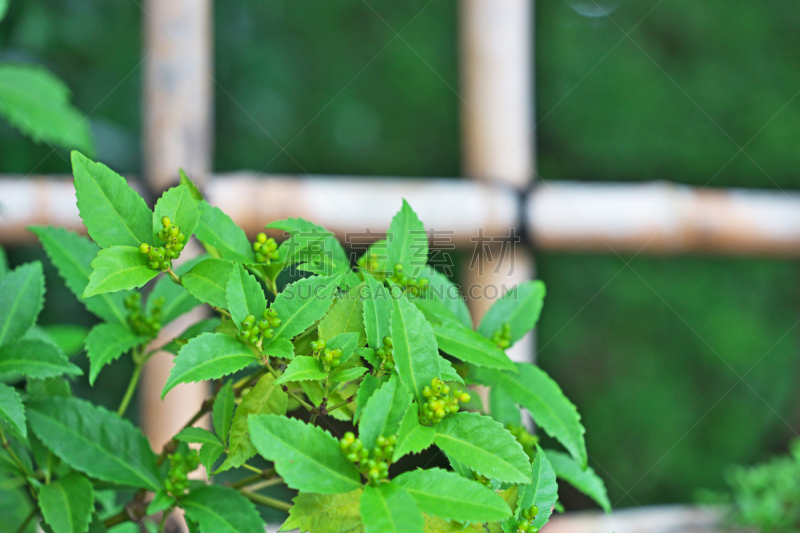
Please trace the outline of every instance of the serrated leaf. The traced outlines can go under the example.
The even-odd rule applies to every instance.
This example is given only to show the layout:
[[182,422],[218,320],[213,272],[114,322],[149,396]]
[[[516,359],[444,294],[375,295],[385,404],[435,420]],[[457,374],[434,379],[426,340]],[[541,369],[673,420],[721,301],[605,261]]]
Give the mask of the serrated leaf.
[[364,292],[363,311],[363,320],[368,344],[374,351],[383,348],[383,339],[391,334],[391,316],[393,308],[393,300],[387,289],[370,275],[365,273],[364,278],[367,285]]
[[376,486],[365,486],[360,501],[360,512],[365,533],[423,533],[424,523],[422,513],[413,497],[401,487],[393,482]]
[[177,503],[175,499],[165,490],[161,489],[155,493],[146,510],[147,515],[155,514],[167,510]]
[[[164,302],[161,308],[161,324],[167,324],[176,318],[190,311],[201,303],[184,287],[175,283],[167,276],[162,276],[156,283],[148,296],[145,309],[148,314],[152,313],[156,300],[162,298]],[[199,256],[184,263],[173,270],[180,277],[189,271],[207,256]]]
[[277,380],[278,384],[291,382],[326,379],[328,373],[323,370],[319,362],[316,358],[308,356],[296,356],[290,363],[284,372]]
[[516,342],[535,327],[540,315],[546,291],[544,283],[539,280],[534,280],[523,283],[511,289],[492,305],[483,317],[477,330],[481,334],[489,338],[505,324],[509,324],[511,329],[511,340],[512,344]]
[[218,443],[207,443],[202,446],[199,452],[199,457],[201,462],[205,468],[207,473],[207,478],[209,478],[214,470],[214,465],[224,451],[223,444],[216,442]]
[[403,266],[405,274],[413,278],[417,277],[423,272],[428,260],[428,236],[422,223],[407,202],[404,200],[400,211],[392,219],[387,235],[387,246],[386,250],[387,258],[386,267],[389,272],[398,263]]
[[19,339],[34,325],[37,317],[43,306],[44,290],[44,280],[41,262],[37,261],[19,266],[0,281],[0,345],[15,343]]
[[254,252],[245,232],[231,220],[229,216],[217,207],[213,207],[205,201],[201,201],[197,204],[201,214],[195,234],[200,241],[215,248],[223,259],[249,264],[255,264]]
[[[295,263],[305,263],[300,269],[330,276],[336,273],[350,271],[348,258],[342,246],[331,232],[320,226],[300,218],[290,218],[276,221],[264,226],[268,229],[281,229],[290,237],[282,243],[278,250],[279,256],[278,263],[283,269]],[[358,283],[357,277],[353,280]]]
[[503,499],[480,484],[466,479],[455,473],[436,468],[430,469],[419,469],[404,473],[392,481],[406,490],[414,499],[421,510],[428,514],[451,520],[476,522],[499,521],[511,516],[511,510]]
[[279,339],[262,348],[262,353],[274,357],[289,359],[294,359],[294,347],[291,341],[287,339]]
[[488,417],[473,413],[463,413],[447,416],[436,428],[435,444],[450,456],[464,463],[475,471],[492,479],[512,483],[530,483],[530,463],[527,456],[515,438],[498,423]]
[[359,387],[356,400],[356,408],[353,420],[354,425],[359,419],[361,414],[369,399],[380,386],[382,381],[370,374],[366,374]]
[[368,348],[359,348],[354,351],[354,353],[369,363],[374,368],[379,368],[380,363],[374,349]]
[[234,264],[220,259],[209,258],[197,264],[186,273],[181,276],[181,281],[183,285],[195,298],[212,306],[223,308],[227,308],[227,283],[232,271]]
[[129,422],[103,408],[75,398],[39,398],[28,408],[28,418],[31,429],[52,452],[73,468],[90,476],[108,482],[153,490],[158,490],[161,486],[160,476],[156,464],[156,459],[146,438]]
[[203,428],[195,427],[187,427],[180,431],[174,438],[176,440],[187,443],[212,444],[221,444],[219,438],[213,433]]
[[53,344],[38,340],[23,340],[0,347],[0,376],[18,373],[22,374],[29,378],[40,379],[51,378],[65,374],[74,375],[82,375],[82,370],[68,361],[63,355],[59,348]]
[[567,454],[553,450],[546,450],[545,455],[549,461],[558,479],[562,479],[583,493],[591,498],[601,506],[606,513],[610,513],[612,509],[604,483],[591,467],[587,467],[584,471],[574,459]]
[[144,343],[147,339],[141,338],[129,329],[116,322],[111,323],[101,323],[94,326],[87,337],[85,347],[90,364],[89,383],[93,385],[101,370],[108,364],[119,358],[123,354],[140,344]]
[[24,407],[20,397],[15,389],[7,385],[0,383],[0,422],[2,422],[2,427],[7,427],[8,425],[20,434],[23,438],[27,436],[27,428]]
[[78,206],[81,217],[92,239],[103,248],[114,246],[125,246],[138,248],[141,243],[152,243],[152,213],[139,194],[129,187],[125,179],[101,163],[93,162],[78,152],[72,151],[72,164]]
[[450,361],[444,358],[440,358],[440,366],[441,372],[440,376],[443,381],[454,381],[459,383],[463,385],[465,384],[464,379],[458,374]]
[[228,381],[220,389],[217,393],[212,410],[212,418],[214,429],[220,440],[227,442],[228,434],[230,430],[235,404],[235,396],[232,381]]
[[556,382],[543,371],[532,364],[517,363],[518,374],[483,368],[474,368],[474,377],[480,383],[500,389],[529,411],[537,425],[563,445],[583,468],[588,463],[584,437],[585,430],[580,421],[580,417],[574,405],[565,396]]
[[271,308],[275,310],[282,324],[277,328],[271,342],[283,338],[290,340],[296,335],[303,332],[324,316],[329,308],[334,293],[341,276],[325,277],[317,277],[305,278],[293,283],[285,288],[276,298]]
[[458,323],[452,322],[447,322],[433,328],[437,344],[440,350],[471,364],[491,368],[507,370],[516,373],[516,367],[509,357],[489,339],[470,329]]
[[193,382],[214,379],[236,372],[244,368],[256,360],[254,353],[248,346],[229,336],[218,333],[205,333],[190,340],[179,352],[162,393],[162,398],[175,386],[180,383]]
[[423,274],[429,281],[429,287],[426,293],[426,298],[433,300],[439,303],[462,325],[470,329],[473,327],[471,316],[465,300],[457,285],[450,280],[446,275],[436,270],[432,266]]
[[179,174],[180,184],[186,186],[189,190],[191,195],[195,200],[199,201],[204,199],[202,194],[197,186],[187,175],[183,169],[179,169]]
[[331,383],[343,383],[357,379],[367,372],[366,367],[353,367],[349,368],[341,368],[331,373]]
[[231,271],[226,287],[226,295],[227,307],[236,325],[240,327],[242,323],[248,315],[254,315],[258,321],[266,308],[266,298],[260,283],[250,274],[244,268],[241,264],[236,264]]
[[537,454],[532,464],[532,482],[520,488],[515,516],[518,520],[522,511],[534,505],[538,507],[539,511],[531,525],[540,528],[546,524],[552,512],[552,508],[558,497],[558,488],[556,480],[556,475],[545,453],[537,446]]
[[121,293],[113,294],[103,294],[81,299],[82,294],[88,284],[91,271],[91,263],[101,248],[84,237],[63,228],[39,226],[28,228],[38,236],[49,258],[72,293],[81,300],[88,310],[97,316],[107,321],[118,321],[127,327],[124,303],[125,295]]
[[228,457],[218,471],[223,471],[233,467],[238,467],[257,453],[252,443],[249,430],[248,419],[255,415],[285,415],[288,402],[288,396],[278,384],[272,374],[265,374],[253,388],[242,400],[234,415],[231,426],[228,448]]
[[178,350],[191,339],[198,336],[203,333],[208,333],[215,332],[216,328],[220,325],[221,321],[218,317],[214,317],[196,322],[189,327],[169,343],[161,348],[161,349],[177,355]]
[[419,423],[419,409],[418,404],[413,403],[404,415],[397,433],[397,442],[393,455],[392,462],[395,462],[406,454],[413,453],[419,453],[432,445],[436,436],[436,432],[431,426],[424,426]]
[[156,233],[164,228],[161,222],[162,217],[167,216],[173,225],[178,226],[180,230],[188,239],[192,234],[197,226],[200,216],[200,212],[197,206],[197,201],[193,196],[190,188],[182,184],[165,191],[155,205],[152,220],[152,242],[158,242]]
[[[41,327],[49,339],[61,349],[65,356],[70,358],[78,354],[83,348],[85,340],[89,334],[89,329],[82,326],[70,324],[51,324]],[[39,326],[35,326],[31,331]]]
[[359,287],[355,287],[336,301],[321,321],[318,327],[319,336],[326,339],[331,339],[341,334],[348,333],[356,333],[358,338],[357,342],[357,346],[363,346],[366,342],[366,337],[363,320],[363,306],[358,294]]
[[138,247],[126,246],[113,246],[101,250],[91,264],[93,270],[90,275],[89,282],[81,297],[87,297],[99,294],[137,288],[141,287],[158,275],[159,271],[148,268],[148,257],[139,251]]
[[91,482],[82,474],[73,472],[47,485],[43,486],[39,493],[39,505],[45,520],[55,533],[83,533],[88,529],[92,516],[93,506],[93,490]]
[[[37,142],[43,142],[60,147],[81,149],[91,154],[94,150],[91,131],[87,118],[69,102],[71,93],[68,87],[58,78],[42,67],[31,65],[4,63],[0,68],[0,113],[13,126]],[[6,0],[0,1],[0,21],[3,17],[8,4]]]
[[362,488],[346,493],[327,495],[308,493],[300,493],[295,497],[287,519],[278,531],[289,531],[297,529],[301,533],[309,532],[314,533],[359,533],[362,527],[359,509],[359,500],[363,491]]
[[516,402],[504,391],[497,387],[489,387],[489,406],[490,416],[505,426],[512,425],[521,425],[521,412]]
[[249,426],[252,443],[263,457],[275,463],[276,470],[284,479],[287,485],[300,491],[324,494],[333,494],[352,491],[360,488],[361,484],[359,475],[355,468],[342,454],[337,440],[326,431],[316,426],[308,425],[299,420],[275,415],[258,415],[249,417]]
[[202,533],[264,533],[265,525],[254,505],[243,496],[233,489],[219,486],[206,486],[193,490],[180,500],[180,505],[190,519],[197,523]]
[[359,335],[353,331],[349,333],[343,333],[329,339],[326,345],[326,347],[332,350],[338,348],[342,350],[342,355],[339,361],[343,364],[347,362],[358,346],[359,340]]
[[396,433],[405,414],[412,401],[412,396],[396,375],[392,375],[389,381],[381,386],[371,397],[362,411],[359,426],[359,436],[365,448],[369,450],[373,449],[379,436],[389,436]]

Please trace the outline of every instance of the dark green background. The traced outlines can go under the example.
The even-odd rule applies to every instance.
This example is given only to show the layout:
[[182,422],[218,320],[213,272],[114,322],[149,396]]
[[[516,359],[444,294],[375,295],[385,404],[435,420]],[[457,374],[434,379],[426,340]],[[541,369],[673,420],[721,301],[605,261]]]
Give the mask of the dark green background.
[[[536,266],[549,291],[539,330],[540,362],[562,385],[582,413],[593,465],[606,480],[614,503],[625,505],[691,500],[697,487],[720,487],[725,464],[757,460],[783,448],[800,423],[797,406],[799,274],[795,262],[763,259],[637,257],[626,267],[629,256],[538,253]],[[624,181],[665,180],[698,185],[797,190],[800,135],[800,11],[795,0],[599,1],[613,10],[609,18],[580,16],[589,0],[549,0],[537,3],[536,36],[539,173],[541,179]],[[458,98],[448,86],[458,88],[456,1],[368,1],[395,31],[414,21],[402,32],[405,43],[362,1],[241,0],[215,3],[216,78],[225,91],[216,90],[216,170],[254,169],[272,172],[444,176],[460,175]],[[68,82],[82,111],[91,113],[100,159],[123,173],[140,171],[141,9],[131,0],[27,0],[12,2],[9,18],[0,25],[0,58],[44,64]],[[69,172],[64,153],[36,146],[4,125],[0,126],[0,172]],[[47,322],[68,314],[70,321],[85,321],[50,270]],[[121,364],[98,379],[100,400],[113,406],[124,371]],[[11,260],[18,262],[35,256],[35,249],[16,249]],[[565,502],[575,507],[587,502],[568,492]],[[264,129],[292,155],[283,155]]]

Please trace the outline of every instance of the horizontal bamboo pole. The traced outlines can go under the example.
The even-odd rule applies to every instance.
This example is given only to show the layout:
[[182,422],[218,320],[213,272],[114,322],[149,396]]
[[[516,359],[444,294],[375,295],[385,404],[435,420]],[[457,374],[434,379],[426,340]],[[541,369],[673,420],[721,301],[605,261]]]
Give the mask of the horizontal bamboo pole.
[[667,506],[653,506],[623,509],[607,515],[595,511],[556,514],[543,529],[542,533],[588,533],[603,532],[626,533],[721,533],[729,530],[722,527],[724,516],[721,509],[709,507],[698,507],[683,505],[669,505]]

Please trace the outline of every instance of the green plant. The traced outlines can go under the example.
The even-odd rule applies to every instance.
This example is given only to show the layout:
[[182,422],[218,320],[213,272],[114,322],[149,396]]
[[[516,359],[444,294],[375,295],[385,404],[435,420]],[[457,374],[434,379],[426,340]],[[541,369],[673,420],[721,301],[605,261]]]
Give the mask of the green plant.
[[[386,238],[370,247],[368,265],[353,271],[344,250],[331,233],[302,219],[281,220],[265,227],[290,234],[279,246],[261,233],[253,244],[225,213],[207,203],[186,175],[157,201],[153,210],[114,171],[75,152],[72,156],[78,207],[92,241],[59,228],[32,227],[68,286],[101,321],[86,337],[90,384],[106,366],[128,352],[135,367],[117,413],[70,396],[69,378],[80,374],[48,331],[35,325],[45,295],[41,264],[30,263],[2,273],[0,285],[0,395],[2,483],[14,505],[5,505],[1,522],[18,531],[31,531],[39,516],[56,533],[98,532],[128,521],[152,521],[175,508],[183,509],[193,532],[263,532],[263,523],[253,503],[289,512],[284,528],[318,532],[432,532],[477,531],[534,532],[547,522],[557,501],[557,475],[609,508],[604,486],[588,465],[583,430],[578,413],[554,381],[534,365],[513,363],[503,351],[536,325],[545,293],[542,282],[525,282],[497,301],[474,331],[462,298],[454,298],[450,280],[427,265],[428,245],[422,224],[406,202],[393,220]],[[161,397],[182,382],[213,381],[214,394],[159,454],[154,453],[139,430],[123,418],[144,364],[155,351],[149,347],[162,325],[205,303],[217,316],[198,321],[162,348],[177,355]],[[407,454],[418,453],[434,445],[448,457],[453,471],[436,468],[399,472],[391,466]],[[232,469],[253,470],[254,474],[224,486],[186,478],[201,463],[210,475]],[[568,451],[543,450],[521,424],[522,408]],[[280,482],[299,492],[292,505],[257,493],[260,487]],[[172,263],[193,234],[208,252],[175,267]],[[464,390],[470,383],[490,386],[490,416],[483,415],[477,398]],[[321,426],[330,427],[329,418],[354,425],[339,440]],[[289,268],[303,276],[279,290],[278,276]],[[247,462],[258,454],[274,465],[261,470]],[[214,431],[192,426],[210,412]],[[143,304],[139,290],[157,277]]]

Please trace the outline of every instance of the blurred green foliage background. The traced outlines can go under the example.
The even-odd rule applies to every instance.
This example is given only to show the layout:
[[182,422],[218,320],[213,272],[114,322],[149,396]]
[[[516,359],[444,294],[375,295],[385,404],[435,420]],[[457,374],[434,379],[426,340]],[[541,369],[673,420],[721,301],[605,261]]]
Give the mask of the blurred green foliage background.
[[[800,298],[797,262],[784,260],[561,254],[538,253],[538,275],[548,284],[548,295],[538,334],[540,364],[560,382],[583,415],[593,467],[606,479],[612,501],[622,506],[691,500],[698,487],[720,488],[726,464],[758,460],[783,449],[800,424],[797,320]],[[797,189],[800,160],[800,56],[800,12],[795,1],[690,0],[554,0],[536,3],[536,35],[539,180],[668,180],[695,185]],[[432,176],[459,176],[457,8],[456,0],[362,1],[241,0],[215,3],[216,170],[256,169],[268,172]],[[137,173],[140,168],[142,9],[130,0],[12,0],[9,16],[0,26],[0,59],[44,64],[73,88],[77,107],[90,114],[100,160],[122,172]],[[0,123],[0,172],[70,172],[65,153],[32,143]],[[43,319],[89,323],[51,268],[48,272],[49,300]],[[101,375],[94,397],[115,406],[124,363]],[[35,248],[17,248],[10,255],[15,264],[41,255]],[[565,495],[568,508],[588,503],[575,493]],[[287,157],[270,137],[287,147]]]

